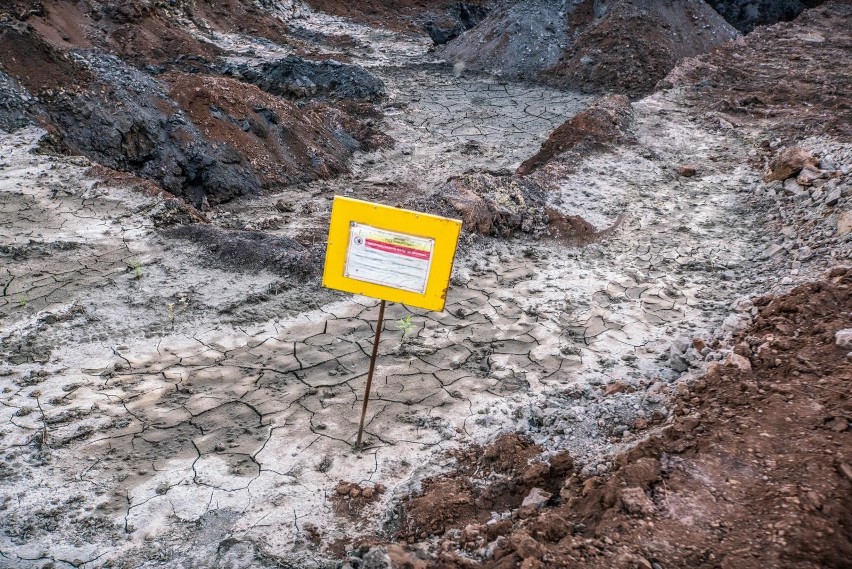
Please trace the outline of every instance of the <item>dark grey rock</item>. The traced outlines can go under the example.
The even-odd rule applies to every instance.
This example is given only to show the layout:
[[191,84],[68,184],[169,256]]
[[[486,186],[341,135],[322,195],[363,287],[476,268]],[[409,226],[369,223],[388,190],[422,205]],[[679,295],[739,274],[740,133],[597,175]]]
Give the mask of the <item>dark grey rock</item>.
[[358,101],[379,101],[386,95],[384,82],[362,67],[331,61],[314,62],[293,55],[277,61],[267,62],[255,67],[247,65],[227,66],[221,70],[224,74],[233,76],[256,85],[263,90],[272,94],[293,99],[318,98],[353,100]]
[[215,143],[205,138],[170,98],[161,84],[153,78],[112,56],[88,54],[77,56],[81,63],[91,68],[100,82],[110,88],[101,90],[93,89],[77,93],[60,93],[42,100],[40,105],[55,127],[64,144],[70,151],[82,154],[110,168],[133,172],[158,182],[169,192],[189,198],[197,208],[206,196],[210,203],[222,203],[238,196],[257,194],[261,188],[261,182],[238,151],[227,144]]
[[489,11],[488,7],[465,2],[461,2],[451,7],[451,15],[440,21],[430,20],[423,25],[423,29],[429,34],[435,45],[441,45],[446,43],[457,37],[467,30],[472,28],[486,17]]
[[32,99],[23,87],[11,77],[0,71],[0,130],[11,132],[28,125],[30,121],[27,115],[27,108]]
[[756,26],[773,24],[782,21],[789,21],[795,19],[803,10],[822,4],[824,0],[706,0],[708,4],[736,28],[743,33],[751,32]]

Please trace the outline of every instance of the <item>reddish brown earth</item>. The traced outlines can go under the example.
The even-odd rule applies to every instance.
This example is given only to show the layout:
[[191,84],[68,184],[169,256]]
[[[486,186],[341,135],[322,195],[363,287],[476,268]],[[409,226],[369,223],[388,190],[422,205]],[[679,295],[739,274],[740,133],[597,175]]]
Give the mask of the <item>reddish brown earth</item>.
[[828,134],[842,141],[852,141],[852,77],[848,71],[849,55],[852,51],[852,3],[847,0],[834,0],[805,12],[796,20],[758,29],[741,39],[724,45],[710,53],[682,61],[659,85],[664,88],[675,86],[684,88],[690,103],[700,109],[714,112],[713,121],[720,117],[735,126],[755,127],[788,139],[800,139],[811,135]]
[[[834,333],[852,324],[852,270],[836,268],[821,282],[799,287],[783,297],[757,299],[755,324],[734,340],[741,367],[717,364],[703,378],[680,390],[675,407],[675,421],[616,459],[617,471],[605,476],[583,479],[565,454],[544,460],[537,447],[511,434],[488,447],[458,454],[460,468],[447,476],[425,481],[422,494],[409,499],[399,537],[408,543],[439,535],[433,556],[426,561],[395,552],[399,567],[457,567],[528,568],[561,567],[629,568],[676,567],[745,568],[775,567],[834,568],[852,567],[852,403],[849,399],[852,364],[846,350],[835,345]],[[533,487],[554,494],[538,508],[518,507]],[[476,553],[487,546],[494,554],[482,560]],[[494,520],[492,512],[506,512],[505,517]]]
[[359,517],[363,509],[368,505],[377,501],[386,490],[383,484],[362,485],[357,483],[340,480],[331,496],[331,500],[337,514],[355,519]]
[[122,56],[138,64],[167,61],[188,54],[204,58],[213,57],[219,53],[218,49],[193,37],[179,19],[187,18],[203,29],[250,34],[287,44],[285,33],[286,26],[254,3],[246,0],[230,0],[215,2],[211,0],[181,1],[173,5],[135,0],[112,2],[97,0],[52,0],[41,2],[11,2],[0,8],[0,21],[24,21],[47,40],[60,48],[96,46]]
[[[299,108],[293,103],[260,90],[256,86],[226,77],[218,77],[195,74],[171,73],[163,78],[170,85],[170,94],[206,137],[214,141],[228,143],[249,159],[251,166],[268,188],[283,184],[319,178],[333,177],[347,171],[347,161],[354,148],[349,148],[333,133],[342,118],[356,128],[361,123],[323,103],[315,103]],[[374,133],[363,131],[364,141]]]
[[38,35],[10,27],[0,29],[0,68],[15,77],[33,93],[39,93],[47,89],[79,91],[85,89],[94,79],[92,74],[71,60],[67,55],[55,49]]
[[701,2],[689,1],[679,2],[645,1],[614,3],[604,17],[594,18],[594,3],[588,2],[580,6],[568,19],[568,29],[577,31],[559,61],[544,73],[545,80],[560,86],[597,92],[611,90],[635,97],[644,96],[652,91],[656,82],[664,77],[682,58],[704,53],[737,36],[736,32],[717,13]]
[[[24,10],[10,6],[0,9],[0,21],[14,22],[23,21],[47,41],[61,49],[77,47],[89,48],[95,46],[120,55],[140,64],[169,60],[183,54],[192,54],[203,57],[212,57],[219,51],[211,45],[197,40],[177,21],[177,13],[154,7],[153,3],[130,1],[112,3],[95,0],[56,0],[48,2],[29,3],[37,5],[38,9]],[[238,11],[232,21],[238,22],[241,15]]]
[[[452,453],[461,466],[453,476],[429,479],[423,481],[423,492],[404,503],[405,513],[397,538],[411,542],[434,535],[440,535],[450,528],[461,528],[470,523],[486,523],[492,511],[504,511],[517,508],[532,488],[541,487],[558,493],[558,480],[572,468],[573,462],[567,454],[560,455],[549,461],[541,460],[542,449],[520,435],[510,434],[501,437],[486,448],[476,446]],[[511,522],[507,520],[497,526],[511,528]],[[487,528],[487,533],[497,534],[497,528]],[[488,480],[487,484],[480,484],[480,480]]]
[[520,175],[528,175],[560,154],[571,151],[581,152],[601,149],[608,145],[625,143],[631,139],[630,131],[633,121],[633,112],[629,99],[622,95],[607,95],[591,104],[588,108],[574,116],[554,131],[543,144],[539,152],[521,164],[516,173]]

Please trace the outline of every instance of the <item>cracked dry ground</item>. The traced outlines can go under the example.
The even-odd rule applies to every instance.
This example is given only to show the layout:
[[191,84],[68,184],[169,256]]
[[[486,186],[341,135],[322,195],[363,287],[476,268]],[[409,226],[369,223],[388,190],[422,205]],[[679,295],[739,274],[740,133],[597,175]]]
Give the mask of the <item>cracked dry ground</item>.
[[[458,260],[445,313],[414,312],[415,334],[403,345],[393,322],[411,313],[404,306],[390,305],[367,427],[368,448],[362,454],[352,451],[377,310],[375,301],[320,292],[316,282],[293,286],[268,273],[249,274],[218,267],[193,245],[164,239],[150,221],[164,206],[162,199],[130,188],[97,182],[88,175],[85,161],[29,153],[41,133],[31,129],[4,136],[0,191],[2,266],[3,365],[0,369],[0,508],[5,519],[0,566],[207,565],[304,566],[332,557],[331,544],[345,545],[395,519],[394,503],[422,478],[450,465],[442,451],[465,443],[486,441],[506,427],[526,431],[534,438],[547,420],[546,408],[561,407],[561,425],[549,425],[548,448],[568,450],[588,471],[606,472],[612,453],[631,441],[638,418],[651,425],[667,416],[666,384],[681,375],[668,362],[672,338],[700,336],[718,327],[734,300],[764,286],[775,261],[761,258],[759,211],[742,196],[760,177],[748,163],[748,148],[728,133],[707,131],[682,112],[673,93],[656,95],[637,104],[639,144],[592,157],[558,183],[555,205],[606,226],[624,211],[628,218],[619,231],[598,244],[573,250],[557,243],[468,238]],[[357,512],[343,512],[331,501],[339,480],[387,490]],[[300,199],[315,204],[307,225],[324,226],[332,193],[349,189],[353,180],[315,184]],[[617,380],[637,389],[635,394],[578,405],[572,398],[613,385]],[[387,167],[409,156],[395,153],[361,165],[360,176],[392,176]],[[517,159],[532,154],[553,125],[541,124]],[[696,163],[702,176],[678,178],[667,164]]]

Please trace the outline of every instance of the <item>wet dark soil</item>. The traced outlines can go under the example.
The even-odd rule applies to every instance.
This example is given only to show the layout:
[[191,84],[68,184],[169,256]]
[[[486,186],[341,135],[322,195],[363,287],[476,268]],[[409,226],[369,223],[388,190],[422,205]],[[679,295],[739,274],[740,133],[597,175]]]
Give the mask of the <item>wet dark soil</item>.
[[360,66],[344,64],[330,60],[315,62],[298,57],[291,56],[277,61],[265,62],[256,67],[244,65],[226,69],[225,73],[254,84],[270,94],[298,100],[317,98],[377,102],[385,98],[385,86],[382,80]]
[[305,278],[317,275],[321,267],[322,255],[323,251],[315,251],[289,238],[282,236],[274,236],[262,231],[251,231],[229,230],[207,225],[185,225],[164,232],[169,237],[188,240],[202,246],[212,259],[233,270],[258,272],[265,269],[283,277]]

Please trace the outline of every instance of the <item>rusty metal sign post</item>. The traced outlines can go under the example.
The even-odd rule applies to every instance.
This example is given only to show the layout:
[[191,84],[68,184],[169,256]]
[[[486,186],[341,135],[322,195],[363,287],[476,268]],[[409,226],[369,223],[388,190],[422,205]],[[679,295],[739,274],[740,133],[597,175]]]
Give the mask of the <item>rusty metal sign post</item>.
[[356,445],[356,449],[361,450],[363,430],[369,401],[370,391],[375,368],[378,350],[383,324],[386,301],[381,300],[377,324],[369,367],[368,374],[357,437]]
[[387,300],[434,311],[442,311],[445,307],[447,291],[462,221],[338,196],[333,202],[322,286],[375,298],[381,300],[355,448],[361,449],[370,392],[375,369]]

